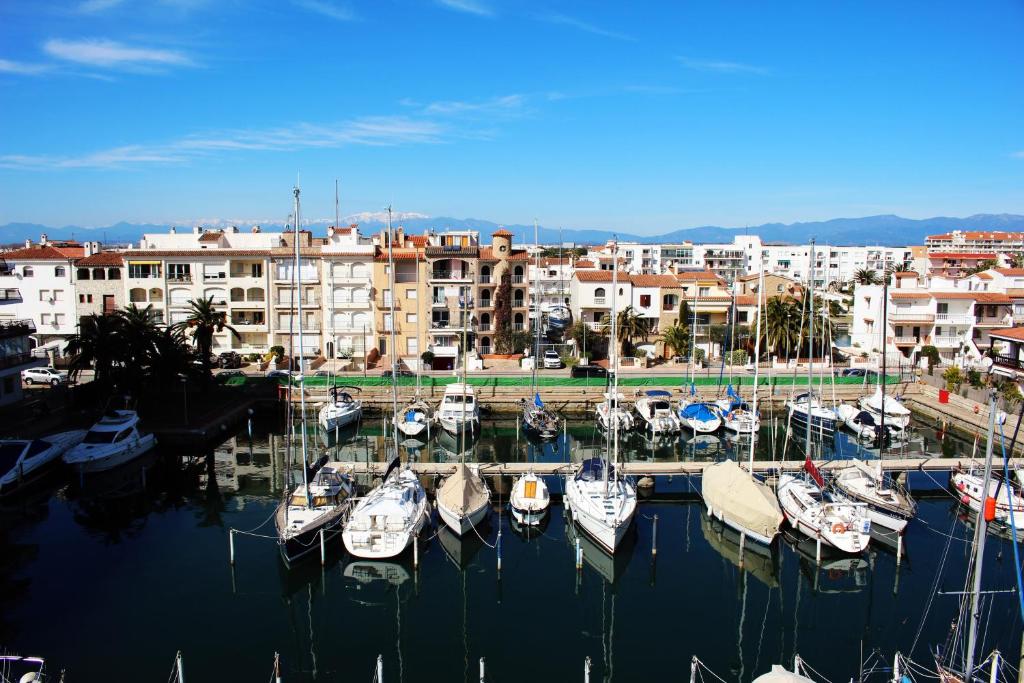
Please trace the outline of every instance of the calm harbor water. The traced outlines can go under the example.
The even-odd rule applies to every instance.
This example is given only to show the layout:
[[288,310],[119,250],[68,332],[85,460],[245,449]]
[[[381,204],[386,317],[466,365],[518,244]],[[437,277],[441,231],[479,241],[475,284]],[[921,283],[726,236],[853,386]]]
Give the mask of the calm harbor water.
[[[235,569],[228,565],[228,527],[274,534],[270,515],[292,475],[280,425],[267,432],[258,427],[251,441],[245,431],[212,450],[212,477],[203,454],[159,453],[136,465],[79,483],[58,477],[0,510],[0,649],[45,656],[52,667],[67,669],[69,681],[166,679],[176,650],[183,650],[188,681],[264,681],[270,676],[273,652],[281,652],[284,681],[370,681],[378,652],[388,681],[476,681],[479,657],[484,656],[490,681],[582,681],[585,656],[593,662],[593,680],[687,680],[691,655],[696,655],[727,681],[746,681],[799,652],[822,675],[839,682],[856,675],[860,658],[880,647],[888,660],[896,647],[927,664],[931,647],[943,643],[959,598],[933,592],[962,590],[972,527],[948,495],[932,490],[908,530],[902,567],[891,550],[875,545],[861,558],[829,558],[816,569],[813,546],[783,539],[771,551],[755,552],[750,544],[741,570],[737,536],[703,516],[696,477],[660,478],[652,492],[645,489],[629,544],[613,559],[585,541],[583,571],[573,568],[573,535],[556,504],[545,526],[527,536],[496,511],[479,538],[457,539],[444,530],[422,547],[418,572],[408,556],[390,564],[356,561],[333,547],[323,569],[317,561],[289,570],[283,566],[273,540],[237,536]],[[577,460],[603,450],[604,440],[589,422],[572,422],[558,442],[539,447],[518,436],[514,421],[485,421],[483,435],[468,451],[475,460]],[[745,445],[717,438],[655,443],[633,436],[623,444],[623,457],[665,460],[746,457]],[[1016,663],[1022,624],[1013,593],[996,593],[985,601],[986,648],[996,647]],[[312,446],[345,460],[384,460],[380,420],[367,419],[358,433],[308,434]],[[1012,546],[1005,539],[991,536],[984,587],[998,591],[1014,587]],[[974,445],[921,427],[919,439],[904,448],[967,457]],[[401,449],[404,456],[435,460],[458,459],[459,444],[436,437],[425,449]],[[768,425],[757,443],[757,458],[770,458],[785,446],[785,429],[777,423],[774,438]],[[922,494],[936,484],[919,473],[909,483]],[[498,577],[494,544],[501,528],[503,569]],[[653,516],[658,515],[656,563],[651,558]],[[504,503],[512,482],[494,483]]]

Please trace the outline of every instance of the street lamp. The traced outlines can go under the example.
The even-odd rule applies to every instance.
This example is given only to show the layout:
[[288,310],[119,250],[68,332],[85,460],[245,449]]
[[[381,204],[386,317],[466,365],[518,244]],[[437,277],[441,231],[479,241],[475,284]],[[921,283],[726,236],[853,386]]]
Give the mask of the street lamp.
[[184,419],[185,426],[187,426],[189,422],[188,406],[187,393],[187,377],[183,374],[179,374],[179,377],[182,384],[183,390]]

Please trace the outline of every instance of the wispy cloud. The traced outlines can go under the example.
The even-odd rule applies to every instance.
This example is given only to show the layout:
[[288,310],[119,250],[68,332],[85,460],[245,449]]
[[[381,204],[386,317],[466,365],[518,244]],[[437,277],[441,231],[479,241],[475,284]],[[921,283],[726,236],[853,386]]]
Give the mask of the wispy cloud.
[[38,75],[49,71],[51,67],[45,64],[18,62],[5,59],[0,59],[0,73],[16,74],[21,75]]
[[634,37],[617,31],[609,30],[570,16],[559,14],[540,15],[538,19],[549,23],[568,26],[585,32],[604,37],[625,41],[635,41]]
[[78,12],[89,14],[101,12],[122,4],[125,0],[85,0],[78,4]]
[[494,12],[490,7],[476,0],[436,0],[438,4],[450,9],[479,16],[493,16]]
[[316,148],[335,148],[352,145],[371,146],[393,146],[407,144],[426,144],[444,142],[449,130],[441,123],[404,117],[365,117],[331,124],[300,123],[290,126],[266,129],[218,131],[185,136],[163,144],[121,146],[75,156],[9,154],[0,156],[0,167],[31,170],[72,169],[119,169],[150,165],[182,164],[193,160],[230,152],[249,151],[274,151],[285,152]]
[[73,40],[51,39],[44,43],[43,50],[52,57],[66,61],[96,68],[108,68],[133,70],[161,68],[176,66],[195,66],[195,62],[182,52],[161,48],[133,46],[106,39],[91,39]]
[[438,115],[488,114],[490,115],[519,113],[526,104],[526,96],[518,94],[512,94],[481,101],[439,101],[428,104],[424,108],[425,114]]
[[699,71],[732,74],[766,75],[770,73],[769,69],[760,66],[730,61],[699,59],[684,57],[677,57],[677,60],[684,66],[691,69]]
[[315,13],[320,14],[329,18],[341,21],[352,21],[356,19],[356,15],[352,8],[346,4],[331,2],[324,0],[293,0],[293,4],[299,7]]
[[1023,150],[1012,153],[1010,156],[1016,158],[1024,159],[1024,150]]

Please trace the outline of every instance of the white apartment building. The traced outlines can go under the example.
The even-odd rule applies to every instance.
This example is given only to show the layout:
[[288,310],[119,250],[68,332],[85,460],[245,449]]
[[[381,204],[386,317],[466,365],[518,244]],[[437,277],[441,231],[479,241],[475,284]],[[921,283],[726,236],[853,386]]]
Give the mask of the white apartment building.
[[65,340],[77,331],[76,295],[73,277],[74,261],[83,256],[84,250],[80,244],[69,242],[50,243],[44,234],[37,246],[27,240],[24,248],[0,253],[0,290],[9,304],[10,314],[14,318],[31,320],[35,328],[32,340],[34,346],[59,350]]
[[535,318],[538,300],[542,312],[547,313],[556,307],[568,307],[571,302],[570,284],[575,270],[595,270],[597,265],[594,261],[584,258],[547,258],[541,257],[539,267],[534,261],[529,264],[529,279],[532,284],[529,294],[530,316]]
[[926,236],[925,245],[929,251],[938,252],[984,252],[997,251],[1001,253],[1024,251],[1024,233],[1020,232],[985,231],[967,231],[955,230],[948,233]]
[[[609,270],[577,270],[570,282],[570,305],[574,320],[585,322],[593,329],[598,329],[604,316],[611,312],[613,301],[613,272]],[[622,309],[632,303],[632,286],[629,273],[620,271],[617,276],[618,293],[615,299],[618,308]]]
[[322,317],[325,322],[323,333],[324,353],[327,358],[351,358],[361,360],[374,345],[374,337],[372,302],[372,287],[373,263],[376,249],[371,239],[361,237],[357,226],[352,225],[345,228],[328,228],[326,241],[321,247],[321,256],[323,260],[323,306]]

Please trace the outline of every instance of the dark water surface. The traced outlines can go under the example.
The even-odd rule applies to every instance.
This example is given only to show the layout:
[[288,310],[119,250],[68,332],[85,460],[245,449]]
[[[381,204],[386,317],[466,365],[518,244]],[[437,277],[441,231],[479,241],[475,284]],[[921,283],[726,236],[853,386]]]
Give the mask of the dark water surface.
[[[176,650],[183,650],[188,681],[266,681],[275,651],[281,653],[284,681],[370,681],[377,653],[383,655],[386,681],[476,681],[479,657],[486,657],[489,681],[582,681],[584,658],[593,660],[593,681],[689,680],[689,658],[695,654],[727,681],[746,681],[799,653],[823,675],[836,682],[856,676],[860,659],[878,647],[889,661],[897,648],[926,664],[957,613],[957,596],[935,594],[935,590],[962,591],[972,528],[948,494],[933,491],[908,529],[902,566],[897,569],[894,551],[874,544],[862,558],[828,559],[816,569],[813,546],[783,539],[770,551],[756,553],[749,544],[741,570],[737,536],[703,516],[697,478],[663,478],[644,496],[627,546],[613,559],[584,541],[584,568],[577,573],[561,505],[554,505],[547,525],[527,538],[512,527],[506,512],[494,513],[481,538],[457,539],[444,530],[422,547],[418,572],[408,556],[395,563],[374,563],[349,559],[338,542],[323,569],[317,560],[287,571],[271,539],[236,536],[237,566],[228,564],[228,527],[274,534],[270,516],[289,479],[284,439],[274,434],[231,437],[213,452],[214,477],[208,476],[204,454],[159,453],[139,464],[79,483],[57,480],[0,510],[0,649],[47,657],[50,667],[67,669],[67,681],[165,681]],[[565,437],[540,449],[519,437],[513,423],[485,421],[484,434],[470,451],[478,460],[577,460],[604,449],[604,441],[589,423],[570,424]],[[716,438],[653,444],[635,436],[624,443],[624,457],[666,460],[747,457],[744,445]],[[995,646],[1016,663],[1022,627],[1015,595],[1001,592],[985,600],[985,653]],[[342,434],[341,443],[310,430],[311,446],[345,460],[383,460],[380,420],[366,420],[359,434]],[[991,535],[988,545],[985,589],[1014,588],[1012,544]],[[947,438],[941,443],[922,425],[920,441],[907,449],[970,455],[973,444]],[[458,444],[435,438],[429,447],[410,452],[414,458],[457,459]],[[758,442],[758,458],[769,458],[786,444],[784,429],[778,424],[774,440],[767,425]],[[910,482],[915,491],[935,487],[926,475],[916,474]],[[501,527],[503,569],[499,578],[494,544]],[[657,515],[657,562],[651,557],[653,516]],[[504,502],[512,485],[506,479],[494,485]]]

